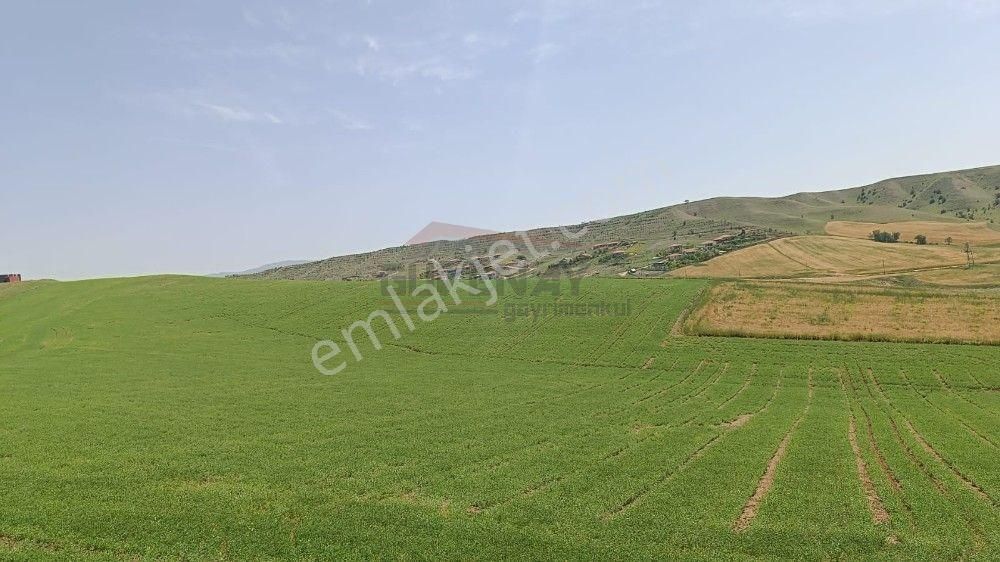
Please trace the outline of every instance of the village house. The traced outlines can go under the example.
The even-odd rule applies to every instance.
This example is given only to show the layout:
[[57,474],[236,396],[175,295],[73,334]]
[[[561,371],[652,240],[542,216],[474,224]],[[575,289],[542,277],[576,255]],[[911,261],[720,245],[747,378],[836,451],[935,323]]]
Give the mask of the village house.
[[17,283],[22,281],[20,274],[14,273],[9,274],[0,274],[0,283]]

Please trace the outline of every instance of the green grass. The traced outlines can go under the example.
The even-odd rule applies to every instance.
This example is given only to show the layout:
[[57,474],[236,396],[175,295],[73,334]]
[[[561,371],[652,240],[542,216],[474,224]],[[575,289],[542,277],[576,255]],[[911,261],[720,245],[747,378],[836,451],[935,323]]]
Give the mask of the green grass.
[[[394,341],[384,332],[381,352],[362,344],[363,358],[332,378],[318,375],[309,354],[317,339],[343,340],[340,330],[379,308],[392,309],[375,284],[155,278],[0,286],[0,558],[20,559],[624,558],[843,558],[994,559],[1000,556],[1000,397],[1000,347],[979,346],[738,339],[669,335],[677,318],[707,286],[700,280],[584,280],[577,295],[564,283],[561,296],[505,294],[494,308],[475,298]],[[505,305],[628,303],[628,315],[502,318]],[[872,521],[847,434],[852,415],[865,465],[891,520],[880,526]],[[785,436],[789,446],[748,530],[736,534],[732,528]]]

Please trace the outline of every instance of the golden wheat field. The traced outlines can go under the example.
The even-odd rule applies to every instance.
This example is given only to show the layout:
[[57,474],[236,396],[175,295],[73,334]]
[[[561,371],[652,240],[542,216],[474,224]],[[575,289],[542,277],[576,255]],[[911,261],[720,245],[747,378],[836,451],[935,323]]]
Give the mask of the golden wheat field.
[[1000,287],[1000,264],[983,264],[970,268],[963,267],[932,270],[917,272],[912,275],[916,280],[923,284],[951,287]]
[[1000,244],[1000,231],[993,230],[987,222],[963,223],[956,223],[921,221],[912,221],[888,223],[883,224],[867,222],[831,221],[826,224],[825,230],[828,235],[866,239],[876,230],[901,233],[901,241],[911,242],[920,234],[927,236],[929,244],[945,244],[950,236],[953,245],[962,245],[967,242],[974,244],[992,245]]
[[798,283],[749,283],[729,282],[714,286],[700,306],[689,315],[684,328],[687,333],[702,335],[717,335],[913,342],[981,343],[1000,343],[1000,292],[950,290],[924,291],[859,287],[836,287]]
[[[706,262],[676,270],[672,276],[689,278],[786,278],[875,275],[964,265],[968,258],[959,245],[941,245],[891,244],[834,236],[813,236],[783,238],[720,256]],[[985,247],[975,249],[978,264],[1000,261],[1000,248]]]

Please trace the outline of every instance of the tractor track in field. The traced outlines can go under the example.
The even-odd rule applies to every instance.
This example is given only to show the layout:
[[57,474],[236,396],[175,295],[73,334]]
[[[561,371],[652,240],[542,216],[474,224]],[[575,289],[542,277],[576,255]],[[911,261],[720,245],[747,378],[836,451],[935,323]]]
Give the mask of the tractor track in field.
[[[937,493],[952,504],[957,506],[957,502],[950,491],[945,485],[918,456],[911,446],[907,443],[894,417],[885,407],[881,407],[889,422],[891,431],[896,441],[911,464],[930,482]],[[969,553],[970,557],[974,556],[984,548],[986,544],[985,532],[974,518],[961,507],[957,507],[957,511],[971,533],[974,549]],[[865,371],[861,373],[867,391],[872,400],[875,401],[875,395],[872,391],[873,385],[877,390],[882,402],[899,415],[905,419],[904,415],[889,399],[874,374],[873,369],[867,368],[867,374],[869,378],[864,377]],[[868,379],[871,379],[872,385],[868,384]]]
[[[676,358],[669,368],[665,369],[657,369],[645,368],[642,370],[653,370],[656,374],[648,379],[641,381],[623,387],[618,391],[624,393],[638,387],[643,386],[657,379],[664,374],[668,374],[674,371],[680,359]],[[620,377],[620,381],[625,377]]]
[[[903,419],[904,423],[912,436],[929,455],[948,471],[966,488],[971,491],[973,495],[996,508],[998,504],[974,482],[965,476],[936,450],[916,429],[911,422],[887,396],[870,368],[869,374],[884,402]],[[954,501],[948,490],[944,485],[917,456],[911,447],[907,445],[895,420],[890,415],[889,419],[897,440],[903,447],[908,457],[933,484],[940,494]],[[982,547],[986,540],[982,530],[976,521],[960,507],[959,512],[973,533],[975,542]]]
[[592,359],[598,358],[605,353],[610,350],[629,333],[630,329],[634,324],[639,322],[643,315],[650,307],[655,299],[649,298],[637,312],[627,321],[621,323],[612,335],[611,340],[604,345],[598,346],[592,355]]
[[767,464],[764,473],[760,479],[754,493],[745,504],[739,516],[731,527],[736,534],[747,530],[757,515],[760,506],[774,484],[778,467],[785,456],[792,436],[805,418],[811,407],[814,395],[814,387],[812,375],[811,369],[808,376],[808,396],[806,406],[783,437],[776,450]]
[[[915,453],[910,445],[906,443],[895,419],[888,411],[882,408],[887,417],[893,434],[897,442],[902,448],[904,453],[911,462],[919,471],[925,475],[939,493],[943,494],[947,494],[947,489],[944,485]],[[882,401],[900,416],[906,418],[889,399],[881,385],[875,377],[871,369],[868,369],[868,374]],[[865,379],[865,385],[868,390],[870,396],[874,399],[874,395],[871,391],[872,386],[868,384],[867,379]]]
[[[504,506],[516,500],[520,497],[529,497],[545,490],[574,475],[589,469],[590,465],[585,465],[576,470],[549,478],[539,483],[530,486],[519,493],[494,503],[474,505],[474,510],[468,512],[475,515]],[[623,454],[630,449],[655,437],[655,433],[629,443],[610,452],[601,457],[597,462],[607,462]],[[702,369],[709,360],[702,360],[697,368],[684,379],[673,384],[668,389],[686,380]],[[511,452],[522,453],[550,442],[546,441],[542,443],[535,443]],[[498,459],[499,455],[492,457],[496,466],[502,466],[510,461],[503,459]],[[660,426],[650,426],[650,428],[662,428],[679,427],[683,424],[673,423]],[[573,436],[577,437],[589,433],[592,429],[587,429]],[[677,398],[690,397],[690,393]],[[483,469],[489,469],[489,464]],[[603,386],[604,384],[594,386]]]
[[905,372],[901,370],[900,373],[909,386],[927,405],[941,413],[944,416],[952,419],[956,421],[965,428],[968,432],[994,449],[998,449],[998,446],[989,438],[974,428],[951,410],[947,410],[930,400],[926,394],[921,390]]
[[652,382],[656,380],[663,374],[670,371],[657,371],[655,375],[644,380],[630,384],[619,389],[619,393],[624,393],[636,388],[643,386]]
[[853,388],[853,383],[851,383],[851,392],[848,392],[848,386],[845,380],[846,368],[838,371],[838,378],[849,414],[848,423],[848,439],[854,456],[856,468],[861,487],[867,501],[869,511],[873,521],[877,525],[887,523],[891,518],[881,498],[876,490],[867,465],[858,442],[856,418],[853,408],[851,398],[854,393]]
[[726,362],[724,364],[715,378],[701,388],[696,394],[689,396],[682,400],[681,404],[685,404],[691,400],[701,396],[720,382],[730,369],[732,363]]
[[[849,371],[845,371],[848,384],[850,389],[851,395],[857,403],[865,419],[866,433],[869,444],[883,473],[896,493],[902,493],[902,484],[897,474],[893,471],[883,453],[874,435],[873,424],[871,415],[861,399],[858,398],[858,392],[854,380]],[[859,372],[864,383],[870,399],[874,400],[874,396],[864,380],[864,374],[859,364],[858,366]],[[903,499],[904,507],[910,512],[912,512],[912,507]]]
[[[980,380],[973,372],[968,372],[969,376],[980,386],[980,390],[991,392],[996,392],[1000,391],[1000,387],[991,386],[987,385]],[[993,365],[990,366],[993,367]]]
[[[732,432],[745,426],[755,417],[764,411],[773,403],[782,384],[782,377],[778,376],[775,387],[771,395],[762,405],[752,412],[741,414],[717,427],[723,430],[712,437],[687,456],[683,461],[672,470],[663,473],[656,479],[641,488],[616,508],[602,515],[602,520],[608,521],[620,515],[637,504],[656,487],[670,481],[688,468],[704,455],[710,448]],[[609,461],[622,455],[634,446],[656,437],[654,434],[618,449],[602,457],[601,461]],[[705,413],[698,412],[680,424],[667,424],[659,427],[681,427]],[[812,395],[810,373],[810,401]]]
[[748,388],[756,374],[758,367],[757,363],[753,363],[744,383],[736,392],[720,404],[717,409],[721,409],[736,399]]
[[689,303],[681,312],[675,320],[669,332],[669,336],[660,342],[660,347],[666,348],[671,338],[676,337],[680,337],[684,335],[684,331],[683,327],[691,313],[700,305],[707,291],[712,291],[712,284],[705,284],[696,295],[692,297]]
[[905,420],[905,424],[907,428],[924,450],[936,460],[950,470],[955,477],[965,485],[973,494],[995,507],[1000,507],[992,497],[976,483],[957,469],[954,465],[940,454],[933,446],[914,426],[910,420]]
[[620,515],[630,508],[637,504],[656,487],[670,481],[693,464],[704,455],[706,451],[725,436],[729,430],[716,434],[692,453],[687,456],[684,461],[673,470],[664,473],[654,481],[645,486],[626,500],[615,509],[605,513],[602,517],[603,521],[608,521]]
[[[638,503],[656,487],[671,480],[689,467],[706,453],[708,449],[734,430],[744,427],[756,416],[768,408],[776,397],[782,381],[780,376],[776,382],[774,390],[769,398],[755,411],[742,414],[718,426],[723,431],[715,435],[693,452],[672,471],[665,472],[653,482],[642,488],[613,510],[605,513],[601,518],[606,521],[611,520]],[[680,427],[685,426],[704,413],[696,413],[680,424],[670,424],[661,427]],[[606,459],[621,456],[629,447],[617,451]],[[639,442],[654,438],[651,436]]]
[[[642,427],[648,429],[671,429],[688,426],[691,422],[699,417],[704,415],[704,412],[696,411],[688,417],[681,421],[677,421],[661,424],[656,424],[643,426],[639,420],[635,420],[635,427]],[[656,434],[651,434],[616,450],[602,457],[601,460],[609,460],[618,457],[632,447],[648,440],[655,438]],[[689,393],[678,397],[673,400],[683,399],[681,405],[701,395]]]
[[[740,415],[720,426],[724,430],[713,437],[688,456],[674,471],[666,473],[631,497],[618,508],[612,511],[613,515],[604,518],[608,520],[614,517],[637,503],[656,486],[671,479],[691,465],[719,440],[731,432],[743,427],[757,415],[764,411],[773,403],[782,384],[782,380],[780,376],[776,381],[774,390],[770,396],[762,405],[752,412]],[[525,488],[518,493],[492,504],[475,506],[475,511],[470,513],[476,515],[505,506],[519,499],[533,496],[543,492],[564,481],[590,469],[593,464],[612,461],[635,447],[657,437],[657,434],[651,434],[611,451],[599,458],[595,463],[585,464],[572,471],[547,478]],[[682,425],[676,423],[653,427],[662,428],[678,427]]]
[[890,516],[876,490],[868,470],[867,464],[863,457],[857,438],[857,432],[855,418],[853,411],[849,418],[848,435],[852,450],[854,454],[856,467],[861,485],[867,500],[868,508],[875,524],[883,524],[889,522]]
[[[696,368],[683,378],[656,391],[648,394],[632,402],[631,406],[634,407],[639,405],[647,401],[662,395],[668,392],[679,385],[682,384],[698,374],[706,365],[712,362],[712,360],[702,359]],[[627,405],[626,407],[612,413],[613,414],[620,413],[628,409]]]
[[710,377],[686,394],[674,398],[658,405],[652,409],[652,413],[659,413],[669,406],[679,402],[679,406],[685,404],[691,400],[700,396],[713,386],[718,383],[721,378],[729,368],[729,363],[727,362],[720,367],[714,378]]
[[985,414],[997,417],[997,413],[989,409],[985,408],[961,392],[954,389],[944,376],[936,370],[934,370],[933,374],[944,389],[947,394],[955,396],[974,407],[977,410]]

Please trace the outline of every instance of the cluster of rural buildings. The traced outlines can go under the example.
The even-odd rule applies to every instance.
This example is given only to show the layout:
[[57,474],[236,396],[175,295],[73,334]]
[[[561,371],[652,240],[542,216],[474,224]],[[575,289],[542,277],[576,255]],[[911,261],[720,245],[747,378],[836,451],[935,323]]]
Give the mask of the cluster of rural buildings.
[[460,272],[463,277],[494,279],[501,277],[509,277],[518,275],[528,269],[529,265],[526,259],[520,258],[512,262],[503,264],[497,263],[505,257],[499,255],[493,256],[478,256],[465,259],[456,258],[440,261],[440,270],[429,261],[426,265],[426,276],[432,279],[442,280],[455,278]]
[[21,275],[16,273],[12,273],[10,274],[0,274],[0,283],[16,283],[22,281]]
[[704,242],[698,247],[692,247],[688,248],[681,244],[672,244],[668,249],[666,254],[661,261],[656,261],[651,264],[651,268],[655,270],[666,270],[671,262],[677,262],[698,254],[704,251],[732,241],[739,237],[735,234],[726,234]]

